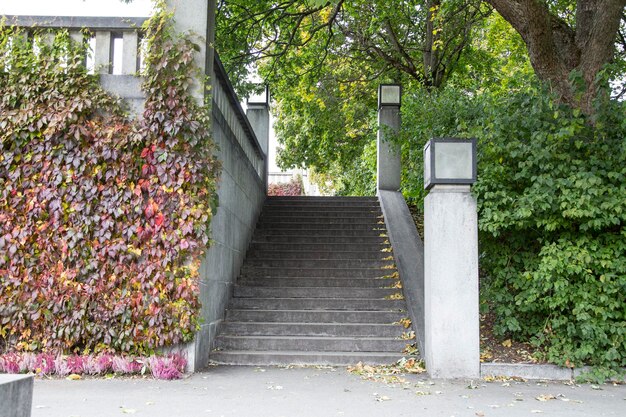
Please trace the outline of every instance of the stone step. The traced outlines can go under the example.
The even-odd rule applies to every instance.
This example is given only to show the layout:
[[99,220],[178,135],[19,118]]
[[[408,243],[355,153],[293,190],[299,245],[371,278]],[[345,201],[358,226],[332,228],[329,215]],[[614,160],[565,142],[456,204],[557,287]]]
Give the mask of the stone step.
[[228,308],[226,312],[225,320],[229,321],[294,322],[329,323],[367,323],[390,324],[397,322],[401,319],[406,316],[406,312],[372,311],[320,310],[254,310],[232,309]]
[[[392,287],[396,281],[390,279],[372,278],[349,278],[345,277],[335,278],[313,277],[279,277],[275,278],[261,277],[252,278],[246,277],[240,277],[237,284],[241,286],[260,287],[317,287],[327,287],[326,292],[330,288],[377,288],[384,289]],[[399,289],[395,292],[402,292]]]
[[342,253],[351,252],[358,253],[363,255],[371,253],[386,253],[392,255],[389,251],[391,248],[390,244],[378,243],[353,243],[349,242],[343,243],[296,243],[286,242],[282,243],[260,242],[253,242],[250,246],[247,256],[257,256],[259,252],[277,252],[285,256],[289,253],[317,253],[321,252],[326,253]]
[[261,267],[244,264],[241,271],[241,277],[266,277],[270,278],[277,277],[313,277],[336,278],[346,277],[353,278],[381,278],[389,275],[395,272],[395,268],[384,269],[382,268],[358,268],[354,267],[346,268],[317,268],[313,267],[309,268],[287,267]]
[[394,260],[368,259],[290,259],[276,258],[272,259],[266,258],[249,258],[244,261],[247,268],[254,268],[258,267],[269,268],[322,268],[326,269],[333,268],[388,268],[390,269],[394,267]]
[[388,311],[399,311],[405,309],[405,304],[404,300],[390,300],[382,298],[377,299],[357,298],[275,298],[277,297],[266,298],[236,297],[231,300],[230,307],[236,309],[286,310],[354,310],[365,311],[369,310]]
[[282,351],[286,350],[293,351],[354,352],[402,352],[407,345],[407,341],[391,337],[349,337],[283,336],[236,336],[223,334],[217,337],[216,344],[216,350],[265,351]]
[[328,217],[330,216],[287,216],[279,214],[277,215],[264,215],[259,218],[259,224],[330,224],[373,224],[371,225],[379,224],[384,227],[382,219],[375,215],[363,216],[345,216],[347,215]]
[[361,297],[367,299],[388,297],[399,292],[399,289],[385,288],[364,288],[342,287],[294,287],[282,287],[243,286],[239,284],[234,286],[234,297],[269,298],[269,297],[288,298],[334,298],[341,299],[345,297],[350,298],[357,298]]
[[388,237],[382,236],[378,233],[371,236],[354,234],[341,236],[336,234],[331,235],[329,234],[313,236],[303,236],[297,234],[291,235],[285,233],[277,234],[266,233],[255,233],[251,245],[264,245],[268,244],[291,245],[309,244],[322,245],[327,245],[330,247],[337,247],[341,245],[362,245],[382,245],[389,246]]
[[305,234],[318,231],[321,231],[336,230],[360,231],[376,231],[379,233],[386,230],[384,224],[379,224],[373,221],[371,222],[355,219],[359,221],[354,222],[350,221],[343,222],[339,221],[328,221],[320,223],[304,222],[294,222],[284,221],[271,223],[265,222],[259,222],[257,225],[257,231],[261,232],[267,230],[276,231],[284,229],[301,231],[301,234]]
[[365,207],[357,210],[352,207],[346,206],[341,209],[330,210],[322,208],[315,210],[301,208],[300,210],[278,206],[273,206],[264,211],[260,218],[270,220],[277,217],[288,218],[308,219],[311,218],[341,218],[345,217],[356,218],[382,218],[382,211],[378,208],[373,208]]
[[317,241],[332,243],[337,242],[344,242],[346,237],[350,237],[355,242],[364,241],[363,238],[386,238],[382,240],[387,240],[388,236],[386,230],[382,230],[372,228],[370,229],[360,230],[348,228],[336,229],[307,229],[278,228],[274,229],[257,229],[254,235],[254,241],[270,241],[276,237],[286,236],[286,241],[293,241],[294,243],[303,242],[313,242],[313,239],[318,239]]
[[[303,249],[295,248],[291,247],[290,250],[272,250],[258,249],[259,245],[250,249],[247,254],[247,260],[268,259],[280,259],[284,260],[291,259],[305,259],[328,260],[377,260],[381,261],[393,256],[391,252],[383,251],[383,247],[376,247],[369,250],[357,251],[352,251],[327,248],[321,247],[317,250]],[[393,263],[393,259],[389,263]],[[347,245],[343,245],[345,248]]]
[[319,205],[338,204],[348,204],[352,203],[355,204],[362,203],[379,204],[377,197],[334,197],[300,196],[270,196],[265,200],[265,205],[280,204],[315,204]]
[[233,365],[284,365],[288,364],[299,365],[325,365],[344,366],[355,365],[359,362],[370,365],[388,365],[393,364],[403,357],[401,353],[377,352],[363,352],[359,353],[347,352],[316,352],[282,351],[269,352],[263,351],[215,351],[210,355],[210,360],[216,364]]
[[399,324],[382,324],[368,323],[364,324],[352,323],[288,323],[266,322],[246,322],[224,321],[220,326],[220,330],[221,334],[234,335],[253,335],[302,336],[323,336],[346,337],[350,336],[373,337],[399,337],[408,330]]

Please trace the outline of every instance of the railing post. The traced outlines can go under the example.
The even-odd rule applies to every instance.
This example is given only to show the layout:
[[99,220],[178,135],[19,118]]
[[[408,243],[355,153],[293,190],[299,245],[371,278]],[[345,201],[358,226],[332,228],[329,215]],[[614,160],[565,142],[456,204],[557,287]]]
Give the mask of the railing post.
[[433,378],[475,378],[480,376],[478,267],[477,210],[476,201],[469,190],[476,177],[476,148],[475,141],[452,140],[432,140],[426,145],[424,154],[425,188],[431,189],[424,201],[424,301],[425,341],[424,354],[427,370]]
[[138,33],[135,31],[124,31],[122,37],[123,35],[123,45],[122,68],[122,75],[131,75],[135,74],[138,70]]
[[94,58],[96,71],[101,74],[110,74],[112,65],[112,56],[111,52],[112,48],[111,39],[111,31],[96,31],[95,38],[95,45]]
[[399,131],[401,122],[400,110],[401,100],[401,85],[386,85],[384,84],[379,86],[378,99],[378,126],[377,149],[377,190],[382,190],[397,191],[400,189],[401,171],[401,154],[399,146],[389,141],[390,137]]

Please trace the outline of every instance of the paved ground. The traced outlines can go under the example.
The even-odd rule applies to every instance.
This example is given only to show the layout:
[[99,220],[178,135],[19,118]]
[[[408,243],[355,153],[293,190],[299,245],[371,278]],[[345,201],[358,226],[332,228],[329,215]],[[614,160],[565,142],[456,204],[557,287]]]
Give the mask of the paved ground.
[[409,375],[404,382],[395,383],[364,380],[359,376],[348,373],[345,368],[325,369],[302,368],[292,369],[264,367],[217,367],[178,381],[159,381],[147,379],[36,380],[33,404],[33,417],[60,417],[123,416],[127,414],[157,417],[174,416],[273,417],[428,416],[462,417],[529,416],[626,416],[626,386],[604,385],[600,386],[537,382],[433,381],[424,376]]

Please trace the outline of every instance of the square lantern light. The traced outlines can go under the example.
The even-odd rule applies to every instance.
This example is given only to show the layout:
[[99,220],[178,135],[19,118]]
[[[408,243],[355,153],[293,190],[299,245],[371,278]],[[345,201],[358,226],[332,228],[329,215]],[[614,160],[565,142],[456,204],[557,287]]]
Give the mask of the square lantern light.
[[260,93],[255,93],[251,95],[251,96],[247,98],[247,106],[269,106],[269,100],[270,96],[269,91],[269,86],[265,85],[263,89]]
[[379,87],[378,98],[378,102],[379,108],[387,106],[391,106],[400,107],[401,103],[401,85],[397,84],[380,84]]
[[477,174],[476,149],[476,139],[433,138],[424,146],[424,188],[429,189],[438,184],[462,185],[475,183]]

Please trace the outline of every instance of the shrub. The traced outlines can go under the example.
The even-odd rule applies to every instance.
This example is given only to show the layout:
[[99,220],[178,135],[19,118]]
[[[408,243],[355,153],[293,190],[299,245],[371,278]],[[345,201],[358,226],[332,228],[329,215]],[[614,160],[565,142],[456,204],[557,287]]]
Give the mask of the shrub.
[[144,89],[147,96],[143,117],[137,121],[124,116],[119,103],[100,88],[97,76],[87,74],[81,60],[86,50],[72,43],[67,33],[58,35],[51,46],[35,39],[39,53],[12,29],[0,28],[0,55],[5,57],[0,76],[0,336],[11,347],[24,350],[115,352],[146,353],[165,345],[190,341],[198,325],[198,270],[200,257],[209,242],[209,223],[215,206],[218,165],[213,156],[208,111],[198,106],[188,91],[195,72],[193,65],[194,46],[189,40],[171,35],[165,14],[161,13],[150,19],[146,34],[149,40]]
[[53,376],[86,375],[100,376],[112,373],[120,375],[130,375],[150,373],[155,379],[178,379],[182,377],[187,364],[186,358],[179,354],[172,354],[164,356],[134,357],[120,356],[113,356],[108,354],[96,355],[73,355],[69,356],[59,355],[55,356],[47,353],[12,353],[0,355],[0,372],[13,374],[22,373],[33,373],[39,375]]
[[279,183],[269,184],[267,196],[299,196],[304,195],[302,177],[299,175],[295,175],[289,182],[285,183]]
[[411,157],[417,174],[409,178],[406,188],[410,195],[421,199],[421,149],[428,138],[434,136],[479,137],[479,179],[474,187],[479,207],[479,242],[481,250],[481,292],[484,303],[494,309],[497,317],[495,331],[501,335],[530,341],[546,349],[548,361],[565,366],[595,365],[606,376],[626,365],[626,236],[626,153],[624,103],[610,102],[598,107],[596,115],[589,119],[575,110],[555,104],[548,94],[538,89],[505,96],[486,94],[471,97],[451,90],[409,100],[404,110],[412,115],[409,128],[420,133],[405,146],[405,155]]

